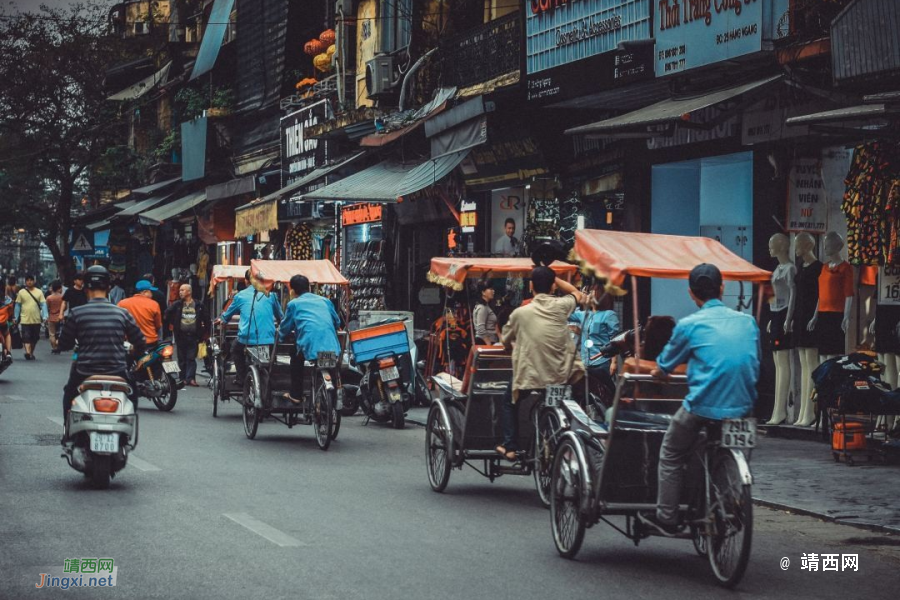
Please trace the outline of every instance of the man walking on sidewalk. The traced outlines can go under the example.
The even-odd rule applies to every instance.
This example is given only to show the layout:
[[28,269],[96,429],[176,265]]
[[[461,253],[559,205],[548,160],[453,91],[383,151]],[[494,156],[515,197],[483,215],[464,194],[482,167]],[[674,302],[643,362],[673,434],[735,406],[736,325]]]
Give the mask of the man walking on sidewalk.
[[51,354],[57,355],[61,353],[58,347],[58,339],[62,329],[63,317],[62,307],[63,303],[62,284],[59,280],[51,282],[51,293],[46,299],[49,314],[48,323],[48,334],[52,349]]
[[46,301],[42,291],[35,286],[35,276],[30,274],[25,276],[25,287],[19,291],[16,300],[15,312],[16,320],[20,325],[26,360],[35,360],[34,351],[40,338],[41,326],[48,316]]
[[63,299],[63,303],[62,307],[63,319],[67,316],[72,309],[83,305],[87,303],[87,295],[84,289],[84,275],[81,273],[76,273],[73,278],[73,285],[64,292]]
[[166,312],[165,322],[168,329],[172,330],[174,334],[178,360],[184,382],[190,386],[197,387],[196,376],[196,360],[199,342],[206,340],[209,329],[209,319],[204,306],[193,299],[191,284],[182,284],[179,289],[179,300],[173,303]]

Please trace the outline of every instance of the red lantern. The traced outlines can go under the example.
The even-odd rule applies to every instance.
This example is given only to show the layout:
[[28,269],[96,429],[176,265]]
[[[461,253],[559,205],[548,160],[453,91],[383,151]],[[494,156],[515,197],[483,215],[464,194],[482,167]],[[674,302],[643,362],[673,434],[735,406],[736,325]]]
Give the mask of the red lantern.
[[320,34],[319,39],[326,47],[331,45],[335,43],[336,39],[336,35],[334,30],[329,29],[324,31]]
[[313,39],[304,44],[304,52],[311,56],[315,56],[322,53],[326,50],[327,46],[317,39]]

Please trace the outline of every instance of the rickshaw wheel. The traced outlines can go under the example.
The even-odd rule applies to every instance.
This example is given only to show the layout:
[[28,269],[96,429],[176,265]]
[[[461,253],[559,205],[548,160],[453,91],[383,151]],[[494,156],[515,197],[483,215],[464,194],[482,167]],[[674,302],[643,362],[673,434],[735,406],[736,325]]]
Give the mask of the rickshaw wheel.
[[245,432],[248,439],[254,439],[257,432],[260,419],[259,411],[257,404],[261,394],[259,374],[255,367],[251,367],[244,384],[243,420]]
[[448,483],[451,469],[450,456],[448,452],[450,447],[449,438],[450,424],[444,421],[439,408],[434,404],[429,412],[426,431],[426,459],[429,482],[434,492],[443,492]]
[[320,449],[324,451],[328,449],[332,439],[332,431],[334,412],[334,405],[328,392],[321,374],[317,372],[314,379],[313,424],[317,443]]
[[541,504],[546,508],[550,508],[550,496],[554,450],[556,443],[556,435],[560,428],[559,420],[556,414],[549,409],[537,418],[537,424],[535,428],[535,438],[534,455],[535,465],[533,471],[536,487]]
[[342,417],[341,416],[341,412],[335,408],[333,409],[332,430],[330,436],[332,440],[336,439],[341,426]]
[[709,561],[714,575],[720,584],[729,588],[735,586],[741,579],[747,567],[752,543],[753,517],[750,485],[742,483],[737,464],[731,452],[721,452],[715,457],[710,474],[710,489],[712,528],[712,534],[707,541]]
[[574,558],[580,549],[585,535],[585,518],[581,511],[583,476],[577,456],[577,449],[572,441],[566,439],[556,451],[553,465],[550,498],[551,528],[555,544],[559,554],[565,558]]
[[708,547],[707,538],[702,528],[697,526],[691,526],[691,534],[693,543],[695,550],[700,557],[706,558],[708,555]]
[[213,403],[213,414],[214,418],[217,417],[218,404],[222,398],[223,375],[222,360],[220,356],[217,356],[214,360],[212,379]]

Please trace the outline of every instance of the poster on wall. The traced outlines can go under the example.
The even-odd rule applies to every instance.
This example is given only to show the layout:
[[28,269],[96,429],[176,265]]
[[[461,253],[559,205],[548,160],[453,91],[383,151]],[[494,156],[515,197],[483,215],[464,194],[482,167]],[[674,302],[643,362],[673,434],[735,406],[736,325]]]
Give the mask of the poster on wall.
[[880,305],[900,306],[900,267],[897,266],[885,265],[878,271],[878,290],[877,303]]
[[788,217],[787,230],[797,232],[824,233],[827,227],[828,205],[826,200],[820,160],[816,158],[801,158],[793,161],[789,177],[788,198]]
[[521,248],[521,238],[524,227],[526,206],[525,191],[523,187],[516,187],[492,191],[491,232],[491,250],[494,255],[501,256],[520,256]]

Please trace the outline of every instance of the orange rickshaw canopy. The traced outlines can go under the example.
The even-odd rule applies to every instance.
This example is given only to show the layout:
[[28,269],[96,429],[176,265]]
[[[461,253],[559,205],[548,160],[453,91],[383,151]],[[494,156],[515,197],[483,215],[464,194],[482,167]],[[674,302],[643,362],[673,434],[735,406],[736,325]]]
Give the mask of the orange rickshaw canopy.
[[211,274],[209,289],[211,295],[217,285],[228,280],[242,280],[247,270],[247,266],[235,265],[215,265]]
[[349,282],[339,271],[331,261],[327,260],[251,260],[251,273],[253,277],[261,282],[269,290],[275,282],[288,283],[293,276],[298,274],[306,276],[312,284],[349,286]]
[[[518,277],[526,277],[530,275],[535,266],[530,258],[448,258],[438,257],[431,260],[431,268],[427,275],[428,280],[433,283],[459,291],[463,289],[466,278],[497,277],[512,275]],[[550,266],[561,278],[570,279],[577,271],[577,267],[573,265],[557,261]]]
[[599,230],[577,230],[575,237],[574,252],[585,267],[593,269],[597,274],[608,277],[613,284],[621,285],[627,275],[674,279],[687,279],[692,269],[698,264],[707,263],[717,266],[726,280],[764,283],[770,281],[771,273],[754,265],[733,253],[719,242],[710,238],[644,233],[622,232]]

